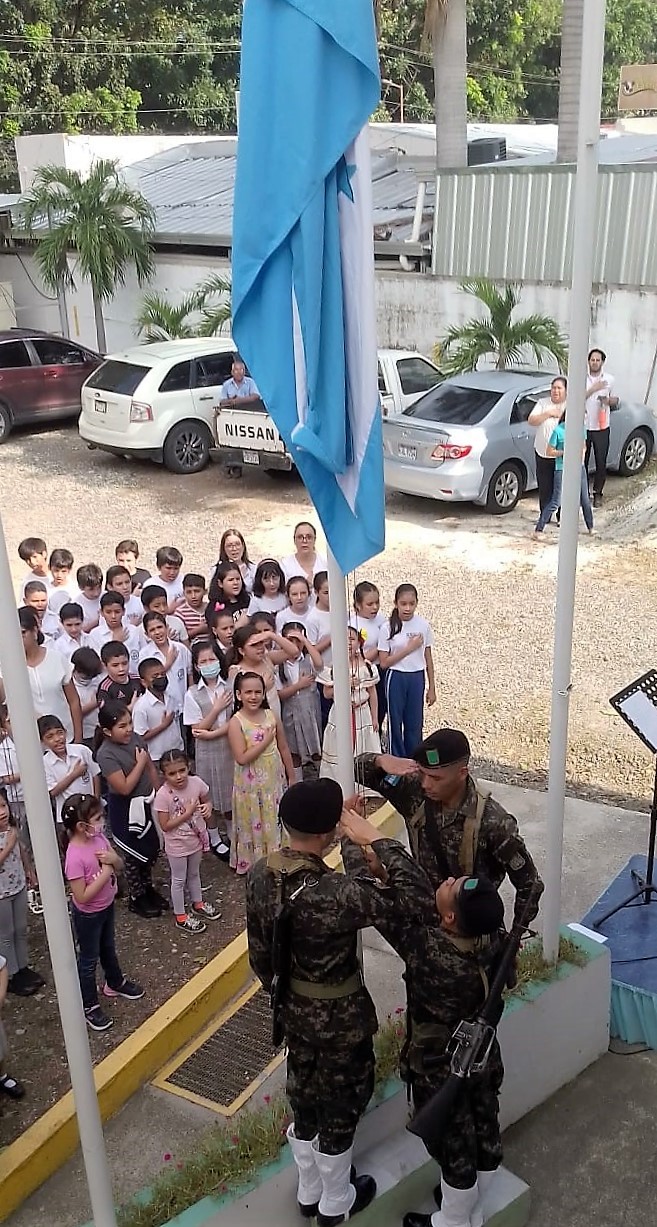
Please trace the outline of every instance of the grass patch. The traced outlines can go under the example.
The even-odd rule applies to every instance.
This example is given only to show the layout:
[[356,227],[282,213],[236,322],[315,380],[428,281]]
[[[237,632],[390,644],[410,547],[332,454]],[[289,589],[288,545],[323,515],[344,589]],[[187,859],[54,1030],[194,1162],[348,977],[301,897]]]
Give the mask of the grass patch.
[[[163,1171],[153,1182],[148,1199],[142,1196],[124,1205],[118,1212],[118,1227],[161,1227],[203,1198],[237,1193],[246,1186],[258,1170],[278,1159],[285,1144],[285,1134],[290,1119],[289,1106],[283,1093],[279,1092],[258,1107],[241,1112],[233,1124],[213,1127],[191,1155]],[[379,1099],[387,1082],[398,1074],[400,1052],[405,1038],[405,1011],[401,1006],[380,1029],[375,1039],[376,1070],[375,1099]],[[543,960],[541,943],[537,941],[521,950],[518,961],[518,981],[507,997],[523,996],[529,982],[547,982],[553,977],[554,969]],[[558,960],[582,967],[588,958],[574,941],[561,937]]]
[[[517,984],[505,993],[505,999],[524,996],[529,983],[545,983],[554,978],[554,966],[544,961],[541,941],[535,940],[520,951],[517,963]],[[571,939],[561,937],[559,944],[558,964],[567,963],[577,966],[584,966],[588,960],[583,950]]]

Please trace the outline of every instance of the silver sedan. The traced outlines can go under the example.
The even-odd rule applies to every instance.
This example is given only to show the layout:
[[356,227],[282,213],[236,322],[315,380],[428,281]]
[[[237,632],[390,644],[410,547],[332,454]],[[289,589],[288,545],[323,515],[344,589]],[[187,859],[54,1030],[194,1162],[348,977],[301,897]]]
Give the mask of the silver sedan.
[[[523,493],[536,487],[534,439],[536,430],[527,423],[529,415],[537,400],[548,399],[553,372],[545,374],[516,371],[492,371],[464,374],[447,379],[400,414],[383,421],[386,487],[400,492],[445,501],[469,501],[484,505],[493,515],[511,512]],[[621,402],[611,414],[608,468],[628,477],[643,470],[654,450],[657,437],[657,413],[646,406]]]

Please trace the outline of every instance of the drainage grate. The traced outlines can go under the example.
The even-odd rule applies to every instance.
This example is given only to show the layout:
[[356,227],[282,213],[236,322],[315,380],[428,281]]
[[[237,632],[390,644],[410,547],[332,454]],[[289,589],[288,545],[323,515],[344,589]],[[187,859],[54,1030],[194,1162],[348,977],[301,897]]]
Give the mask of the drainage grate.
[[193,1051],[186,1056],[176,1068],[168,1070],[158,1085],[212,1105],[215,1109],[228,1115],[232,1114],[251,1093],[252,1084],[259,1085],[282,1049],[274,1049],[271,1040],[271,1013],[267,995],[260,989],[246,995],[240,1005]]

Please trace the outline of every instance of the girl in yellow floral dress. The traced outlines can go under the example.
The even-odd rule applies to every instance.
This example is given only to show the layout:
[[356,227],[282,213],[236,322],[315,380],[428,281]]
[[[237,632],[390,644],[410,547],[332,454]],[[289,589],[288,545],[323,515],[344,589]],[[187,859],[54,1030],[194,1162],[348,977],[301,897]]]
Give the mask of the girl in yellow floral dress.
[[278,806],[285,784],[294,782],[294,769],[290,753],[280,721],[268,707],[263,679],[257,672],[243,672],[235,680],[236,711],[229,724],[228,739],[235,763],[233,791],[233,834],[230,863],[238,875],[245,875],[256,861],[280,847],[281,833],[278,818]]

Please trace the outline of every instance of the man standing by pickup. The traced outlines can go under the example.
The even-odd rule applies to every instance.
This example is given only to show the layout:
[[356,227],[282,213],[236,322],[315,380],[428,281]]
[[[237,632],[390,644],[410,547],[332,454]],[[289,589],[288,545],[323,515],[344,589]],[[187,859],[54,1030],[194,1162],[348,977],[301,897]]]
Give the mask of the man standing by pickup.
[[[246,375],[246,368],[244,363],[237,354],[232,363],[231,377],[222,385],[219,406],[216,412],[220,412],[222,408],[228,408],[241,407],[261,400],[260,394],[254,380]],[[241,478],[242,474],[242,466],[227,466],[227,477]]]
[[615,377],[605,370],[606,354],[600,348],[594,348],[589,352],[585,411],[586,443],[584,463],[587,471],[592,448],[595,459],[595,472],[593,482],[593,506],[597,508],[602,500],[606,476],[606,465],[609,448],[610,428],[610,410],[618,405],[619,398],[614,394]]

